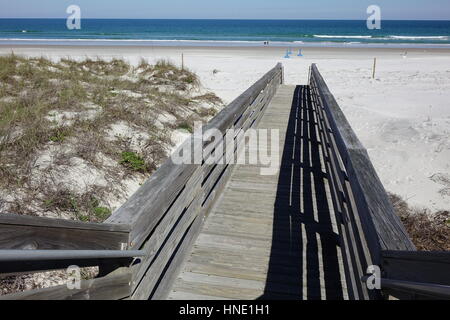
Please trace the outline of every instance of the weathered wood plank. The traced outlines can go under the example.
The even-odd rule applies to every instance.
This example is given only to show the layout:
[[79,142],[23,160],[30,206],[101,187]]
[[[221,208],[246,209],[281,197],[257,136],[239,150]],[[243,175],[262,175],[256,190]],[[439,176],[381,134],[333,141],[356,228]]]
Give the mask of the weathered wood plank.
[[193,174],[187,183],[186,187],[183,192],[175,201],[159,223],[158,221],[156,230],[151,235],[146,242],[143,249],[146,253],[145,259],[142,259],[141,263],[134,268],[133,277],[133,290],[139,284],[142,278],[147,271],[150,265],[166,240],[177,221],[184,212],[184,211],[192,202],[195,198],[199,198],[201,189],[200,185],[203,175],[200,167],[198,167],[197,172]]
[[388,278],[388,279],[409,281],[450,286],[450,252],[433,252],[411,251],[382,251],[382,269],[385,273],[382,278]]
[[0,300],[113,300],[127,298],[131,292],[131,288],[130,284],[131,280],[131,273],[124,271],[120,271],[102,278],[81,281],[80,285],[80,289],[68,289],[67,285],[63,285],[54,287],[32,290],[1,296],[0,295]]
[[158,286],[151,296],[152,300],[162,300],[167,298],[175,281],[177,276],[184,265],[184,262],[187,256],[203,225],[204,221],[204,214],[199,214],[201,215],[197,216],[184,238],[181,244],[177,250],[174,254],[172,262],[164,273],[161,278]]
[[214,296],[210,296],[198,294],[194,294],[190,292],[176,291],[175,291],[171,293],[170,297],[168,297],[168,300],[200,300],[204,301],[223,300],[236,300],[236,299]]
[[450,286],[447,285],[433,284],[409,281],[387,279],[385,278],[381,278],[381,287],[383,288],[383,292],[392,296],[400,299],[411,300],[450,300]]
[[71,220],[40,217],[2,213],[0,216],[0,225],[23,225],[41,227],[48,227],[61,228],[72,229],[105,231],[118,232],[122,232],[126,233],[130,231],[130,226],[126,224],[117,224],[99,223],[95,223],[89,222],[89,223]]
[[188,230],[198,215],[200,210],[200,198],[196,198],[185,211],[177,224],[173,226],[173,230],[170,234],[157,253],[148,258],[151,262],[149,267],[146,271],[136,290],[133,294],[133,299],[148,299],[157,286],[160,279],[164,274],[164,270],[172,263],[171,258],[172,255],[180,244],[187,229]]
[[78,250],[117,250],[126,249],[128,245],[128,239],[130,227],[126,225],[94,223],[86,223],[67,220],[5,214],[0,214],[0,249],[22,249],[45,250],[55,249]]

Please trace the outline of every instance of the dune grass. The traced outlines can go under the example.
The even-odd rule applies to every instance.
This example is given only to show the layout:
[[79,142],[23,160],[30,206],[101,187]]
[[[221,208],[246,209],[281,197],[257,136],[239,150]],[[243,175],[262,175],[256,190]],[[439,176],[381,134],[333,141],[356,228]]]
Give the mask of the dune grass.
[[450,250],[450,211],[445,211],[431,212],[427,209],[411,208],[400,196],[393,194],[389,194],[391,201],[398,216],[399,216],[412,240],[417,249],[423,251],[445,251]]
[[[64,58],[57,62],[42,58],[26,58],[12,54],[0,57],[0,187],[0,212],[39,215],[43,212],[64,213],[72,218],[87,221],[103,221],[112,211],[105,199],[112,194],[119,194],[123,188],[122,181],[128,177],[139,174],[150,175],[167,156],[167,152],[171,145],[171,131],[183,128],[190,129],[195,121],[205,121],[212,117],[221,106],[221,101],[214,94],[202,92],[199,79],[193,72],[180,68],[168,61],[162,60],[152,64],[143,59],[138,66],[133,66],[123,60],[86,59],[79,61]],[[62,168],[69,171],[74,160],[101,172],[108,182],[106,186],[90,185],[83,190],[78,190],[59,181],[56,172]],[[120,124],[142,135],[142,141],[134,141],[133,135],[111,137],[112,124]],[[176,121],[160,123],[157,118],[162,114],[172,115]],[[44,168],[38,164],[44,153],[52,159]]]

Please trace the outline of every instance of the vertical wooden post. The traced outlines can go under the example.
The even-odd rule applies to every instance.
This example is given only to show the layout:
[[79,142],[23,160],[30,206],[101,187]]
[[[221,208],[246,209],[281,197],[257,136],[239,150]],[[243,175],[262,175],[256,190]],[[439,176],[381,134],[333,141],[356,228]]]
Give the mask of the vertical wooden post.
[[308,76],[307,85],[310,86],[311,84],[311,66],[309,66],[308,72]]
[[373,73],[372,78],[375,79],[376,69],[377,58],[374,58],[373,71]]
[[183,52],[181,56],[182,64],[182,70],[184,70],[184,54]]

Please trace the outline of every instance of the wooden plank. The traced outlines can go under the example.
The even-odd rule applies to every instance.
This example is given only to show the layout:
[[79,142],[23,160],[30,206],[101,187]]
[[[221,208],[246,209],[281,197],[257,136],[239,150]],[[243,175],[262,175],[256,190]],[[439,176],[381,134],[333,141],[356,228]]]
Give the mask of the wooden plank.
[[236,300],[238,299],[224,298],[226,297],[211,296],[196,294],[189,292],[177,291],[173,291],[167,299],[170,300],[200,300],[204,301],[223,300]]
[[120,271],[105,277],[89,280],[81,280],[80,289],[68,289],[67,285],[63,285],[49,288],[31,290],[7,295],[0,296],[0,300],[113,300],[127,298],[130,294],[131,273],[121,270]]
[[[257,299],[266,294],[265,289],[265,281],[249,280],[230,278],[219,276],[191,273],[187,273],[178,280],[177,285],[174,289],[174,292],[188,292],[205,296],[217,296],[224,297],[228,299]],[[281,296],[285,299],[300,299],[296,290],[296,288],[287,284],[278,284],[270,294]]]
[[94,223],[88,223],[66,220],[27,216],[4,214],[0,214],[0,249],[19,249],[48,250],[55,249],[78,250],[120,250],[127,249],[128,245],[128,239],[130,227],[126,225]]
[[167,299],[175,281],[177,276],[184,265],[184,262],[191,249],[192,245],[196,239],[203,225],[204,221],[204,215],[200,214],[192,224],[190,228],[184,238],[179,248],[174,254],[173,259],[170,265],[165,272],[160,281],[157,288],[154,292],[151,297],[152,300],[160,300]]
[[387,294],[400,299],[415,300],[450,300],[450,286],[444,285],[432,284],[417,282],[397,280],[393,280],[389,279],[381,278],[381,286],[384,292]]
[[200,184],[203,176],[201,167],[197,167],[197,172],[192,175],[183,192],[172,205],[168,211],[157,225],[154,231],[147,240],[143,248],[146,253],[146,257],[142,259],[141,263],[134,268],[133,275],[133,288],[135,289],[140,282],[143,276],[147,271],[150,265],[166,240],[177,221],[194,199],[200,197],[200,190],[201,192]]
[[234,287],[227,287],[220,285],[216,285],[200,283],[196,283],[192,284],[188,282],[181,280],[177,280],[176,292],[180,291],[192,293],[196,295],[205,296],[218,296],[223,297],[227,299],[231,299],[254,300],[259,298],[262,294],[263,290],[247,289],[241,289]]
[[445,285],[450,286],[450,252],[430,252],[408,251],[382,251],[382,269],[384,272],[383,278],[395,280],[400,280],[432,284]]
[[136,290],[133,294],[133,299],[148,299],[155,289],[158,284],[158,282],[163,275],[165,269],[172,263],[171,256],[179,245],[185,234],[186,230],[188,230],[194,221],[198,216],[200,209],[200,199],[199,197],[192,202],[192,203],[185,211],[178,223],[174,226],[175,230],[171,233],[157,254],[151,258],[151,262],[150,266],[146,271]]
[[[206,286],[215,286],[225,288],[232,288],[236,290],[235,296],[229,297],[230,298],[244,298],[239,295],[239,290],[244,289],[254,290],[258,292],[257,295],[260,296],[267,294],[265,291],[266,283],[264,280],[258,280],[240,279],[229,277],[220,276],[189,272],[183,272],[179,279],[184,283],[179,287],[174,287],[174,291],[183,290],[183,285],[191,286],[195,286],[199,284],[202,284]],[[299,287],[294,283],[285,282],[287,283],[276,283],[271,286],[270,290],[270,294],[279,294],[292,295],[291,299],[297,295],[299,299]]]
[[2,213],[0,216],[0,225],[18,225],[42,227],[50,227],[57,228],[74,229],[100,231],[122,232],[126,233],[130,231],[130,226],[125,224],[94,223],[90,222],[89,223],[71,220],[41,217],[21,215],[12,214],[8,214]]

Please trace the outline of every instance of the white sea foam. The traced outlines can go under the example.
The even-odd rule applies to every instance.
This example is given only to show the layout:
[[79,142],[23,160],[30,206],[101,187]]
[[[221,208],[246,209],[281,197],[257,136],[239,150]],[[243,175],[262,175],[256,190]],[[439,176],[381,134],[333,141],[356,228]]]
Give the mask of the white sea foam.
[[61,42],[77,42],[81,41],[86,42],[195,42],[201,43],[206,42],[215,42],[226,43],[230,42],[237,43],[261,43],[264,41],[254,41],[232,40],[188,40],[182,39],[184,40],[174,39],[105,39],[101,38],[91,39],[78,39],[70,38],[66,39],[60,38],[0,38],[0,41],[38,41]]
[[389,39],[404,40],[450,40],[450,37],[446,36],[402,36],[392,35],[388,37]]
[[[67,39],[57,38],[10,38],[4,37],[0,39],[0,43],[17,44],[23,43],[40,44],[92,45],[132,45],[173,46],[213,46],[234,47],[238,46],[249,47],[264,46],[263,41],[257,40],[199,40],[177,39],[103,39],[99,38],[95,39],[77,39],[71,38]],[[430,42],[437,37],[429,37],[430,43],[407,43],[406,41],[397,43],[396,39],[387,37],[373,38],[369,36],[347,36],[347,42],[334,42],[333,39],[340,36],[322,35],[317,37],[323,37],[322,41],[270,41],[270,47],[284,47],[288,46],[297,47],[344,47],[348,46],[373,47],[400,47],[404,48],[409,47],[415,47],[426,48],[430,47],[448,48],[450,44],[446,42],[434,43]],[[358,42],[359,39],[363,40],[369,38],[376,40],[385,40],[381,42]],[[450,37],[438,37],[438,39],[446,38]]]
[[370,39],[373,37],[371,36],[351,36],[345,35],[347,36],[341,35],[314,35],[315,38],[335,38],[352,39]]
[[408,36],[392,35],[384,37],[367,36],[359,35],[314,35],[315,38],[338,39],[364,39],[383,40],[381,39],[388,40],[444,40],[442,41],[450,40],[450,36]]

